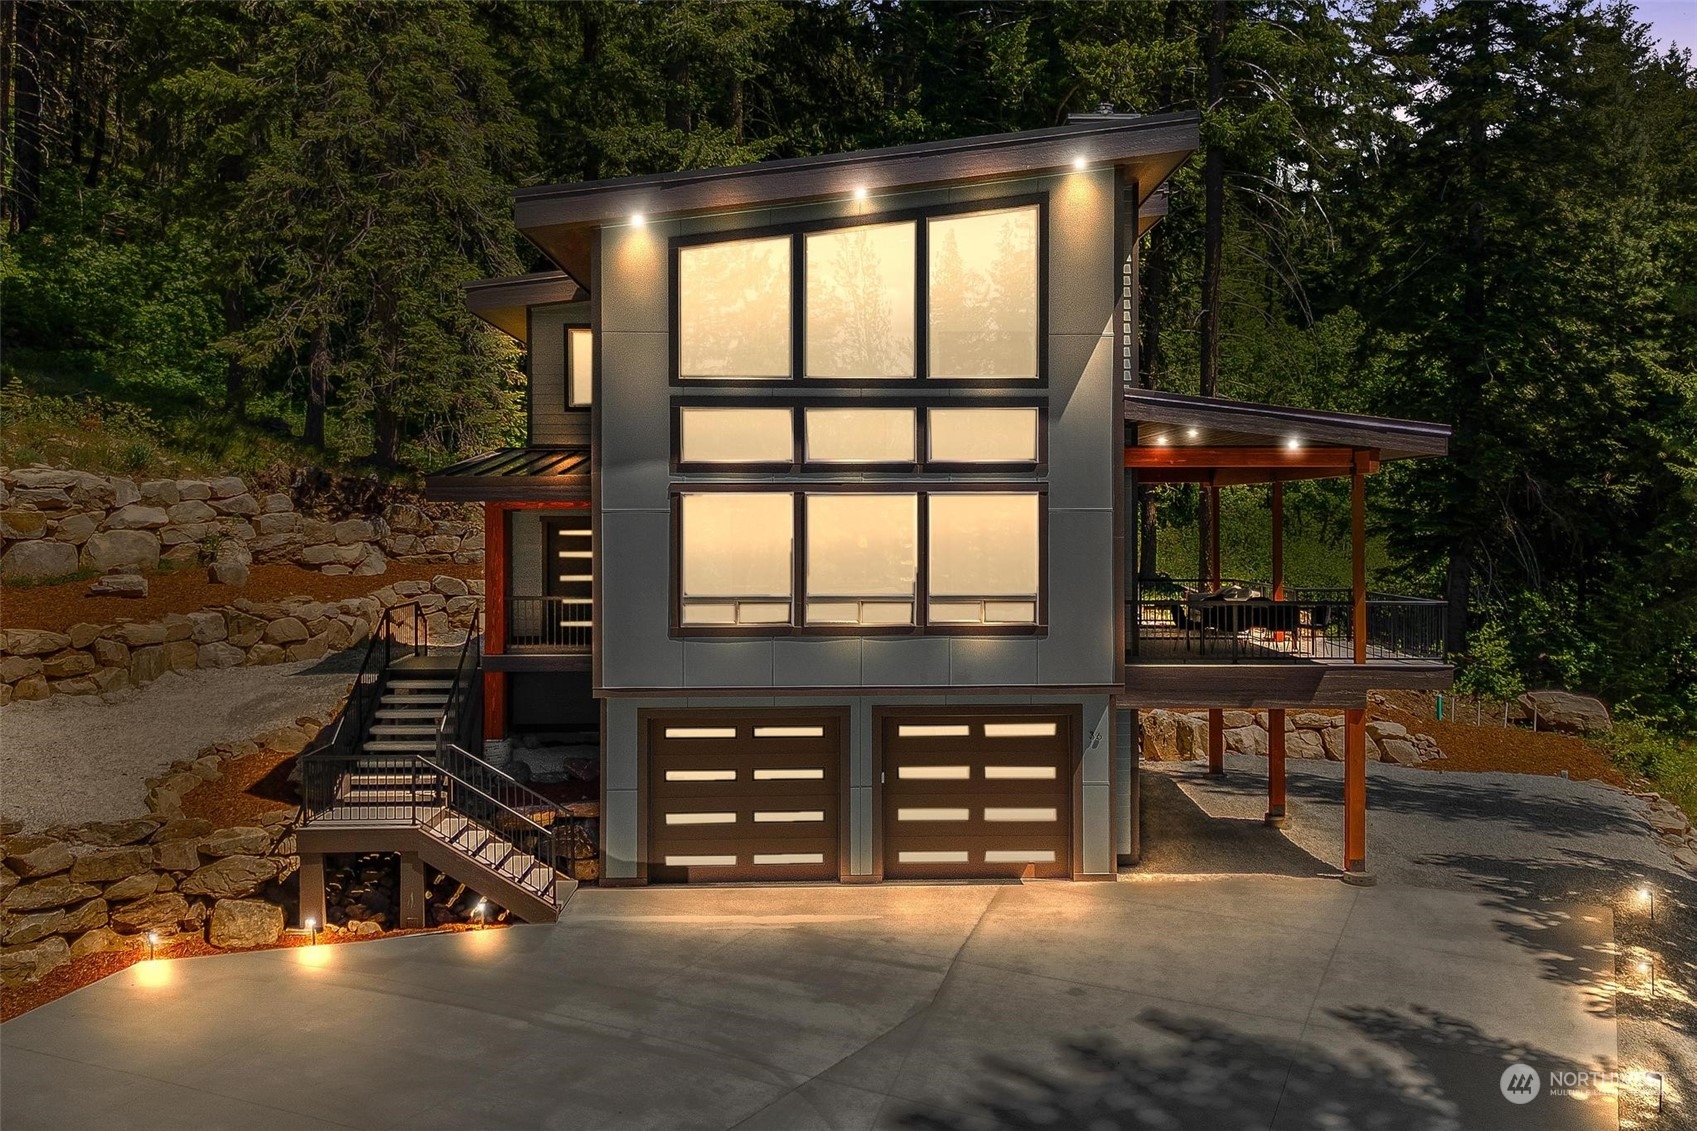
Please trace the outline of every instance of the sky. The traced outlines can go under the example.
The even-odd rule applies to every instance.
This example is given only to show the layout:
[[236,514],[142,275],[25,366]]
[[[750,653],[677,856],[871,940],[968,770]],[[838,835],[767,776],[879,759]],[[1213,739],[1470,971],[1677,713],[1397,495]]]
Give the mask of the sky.
[[1664,48],[1676,42],[1680,47],[1697,51],[1697,0],[1636,0],[1639,18],[1650,24],[1654,35]]

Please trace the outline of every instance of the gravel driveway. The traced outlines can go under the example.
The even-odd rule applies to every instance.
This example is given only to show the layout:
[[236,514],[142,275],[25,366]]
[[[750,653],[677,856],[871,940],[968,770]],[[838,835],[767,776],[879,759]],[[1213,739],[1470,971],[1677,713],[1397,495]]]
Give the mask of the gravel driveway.
[[327,713],[346,695],[359,661],[358,653],[347,652],[312,661],[166,675],[139,691],[120,694],[115,701],[83,696],[55,696],[45,700],[13,703],[0,710],[0,818],[19,820],[29,830],[144,814],[144,779],[216,742],[245,740],[306,715]]

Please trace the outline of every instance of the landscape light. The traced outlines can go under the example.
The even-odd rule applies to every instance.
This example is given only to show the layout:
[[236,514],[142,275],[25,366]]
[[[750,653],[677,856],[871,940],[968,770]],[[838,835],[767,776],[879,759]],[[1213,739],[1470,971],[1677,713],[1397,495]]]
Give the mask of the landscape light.
[[1653,890],[1646,886],[1639,889],[1637,894],[1640,902],[1647,905],[1649,920],[1653,924],[1655,910],[1654,895]]
[[1654,960],[1641,961],[1638,965],[1638,972],[1642,975],[1646,975],[1648,979],[1650,996],[1654,997],[1655,991]]
[[1655,1081],[1657,1093],[1657,1105],[1656,1109],[1659,1114],[1663,1108],[1663,1096],[1664,1078],[1662,1073],[1658,1072],[1645,1073],[1645,1078],[1647,1082],[1652,1079]]
[[305,926],[309,933],[313,945],[316,945],[316,931],[317,923],[315,918],[308,916],[305,920]]
[[153,961],[158,941],[157,931],[149,931],[147,935],[147,943],[149,950],[149,960]]
[[486,915],[487,905],[486,900],[480,899],[474,907],[474,913],[477,917],[480,926],[486,926]]

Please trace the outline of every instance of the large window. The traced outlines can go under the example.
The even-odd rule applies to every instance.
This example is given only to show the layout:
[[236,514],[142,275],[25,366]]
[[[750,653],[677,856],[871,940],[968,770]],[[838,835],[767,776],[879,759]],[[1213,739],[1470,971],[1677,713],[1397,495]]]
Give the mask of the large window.
[[687,626],[784,624],[791,620],[794,540],[794,507],[789,493],[726,493],[684,494],[680,501],[680,571],[681,623]]
[[686,380],[912,380],[922,378],[1032,381],[1040,378],[1042,204],[986,205],[974,211],[930,210],[846,225],[839,223],[769,235],[731,234],[708,241],[689,240],[676,243],[676,377]]
[[1033,205],[1019,208],[931,218],[928,222],[928,310],[929,376],[946,378],[1036,378],[1038,374],[1038,208]]
[[935,624],[1036,624],[1040,568],[1039,497],[1033,493],[959,493],[928,496],[928,618]]
[[904,222],[815,232],[805,236],[805,340],[806,376],[816,378],[911,378],[917,376],[915,349],[915,309],[916,223]]
[[913,464],[916,459],[916,411],[910,408],[810,408],[805,409],[806,460],[811,463],[846,464]]
[[931,408],[928,414],[927,461],[941,463],[1037,463],[1039,456],[1038,440],[1039,414],[1035,407],[971,407],[967,408]]
[[569,408],[584,408],[591,406],[593,367],[593,331],[587,328],[568,327],[566,331],[567,339],[567,403]]
[[685,464],[737,465],[750,464],[790,464],[794,457],[794,438],[791,411],[786,408],[750,408],[682,407],[679,411],[679,461]]
[[806,618],[808,624],[905,625],[914,623],[914,601],[918,554],[917,545],[918,496],[911,494],[811,494],[806,497]]
[[791,240],[788,235],[681,247],[677,255],[679,376],[685,378],[786,378],[791,376]]

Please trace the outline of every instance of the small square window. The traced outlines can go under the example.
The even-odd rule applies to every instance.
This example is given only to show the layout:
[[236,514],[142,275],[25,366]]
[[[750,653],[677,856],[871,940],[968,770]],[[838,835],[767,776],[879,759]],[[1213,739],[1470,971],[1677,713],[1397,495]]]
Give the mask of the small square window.
[[593,332],[588,328],[568,327],[566,331],[567,339],[567,407],[572,408],[586,408],[591,406],[593,383]]

